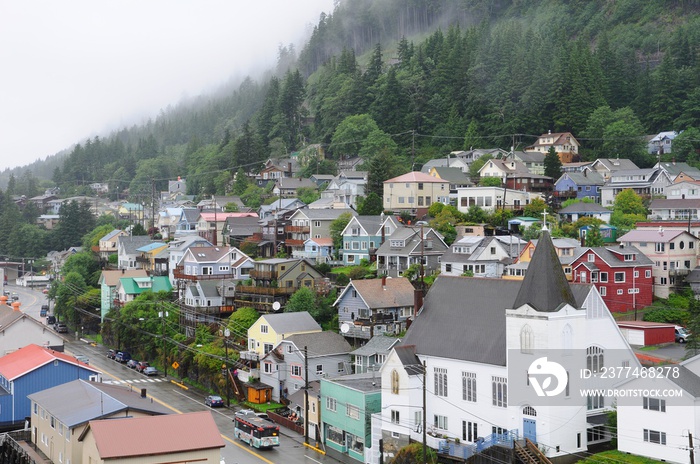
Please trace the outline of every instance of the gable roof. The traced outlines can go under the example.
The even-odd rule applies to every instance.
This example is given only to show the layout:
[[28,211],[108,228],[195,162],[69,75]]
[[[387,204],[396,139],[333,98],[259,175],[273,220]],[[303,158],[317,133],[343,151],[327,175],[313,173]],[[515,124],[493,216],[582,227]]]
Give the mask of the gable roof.
[[323,331],[318,333],[298,334],[293,334],[284,340],[292,343],[301,351],[306,345],[309,358],[313,358],[321,356],[340,354],[346,354],[352,351],[352,347],[341,334],[330,331]]
[[526,274],[519,291],[513,307],[517,308],[526,304],[541,312],[555,312],[565,303],[577,308],[573,295],[548,231],[544,230],[535,249]]
[[119,236],[117,240],[118,245],[120,249],[123,249],[126,254],[135,254],[137,251],[137,249],[149,243],[155,242],[147,235],[142,236]]
[[137,269],[127,270],[121,269],[123,270],[103,270],[101,274],[100,283],[110,287],[115,286],[119,283],[119,279],[125,277],[147,277],[148,273],[142,269]]
[[685,234],[691,235],[692,240],[696,240],[696,237],[684,230],[665,230],[661,227],[658,229],[635,229],[630,231],[626,234],[618,238],[618,242],[642,242],[663,243],[667,243],[673,240],[679,236]]
[[596,203],[576,202],[558,211],[559,214],[584,213],[603,213],[612,214],[612,211]]
[[253,217],[246,217],[242,218],[226,218],[226,227],[230,235],[239,235],[252,236],[253,234],[262,230],[262,226],[260,224],[260,219]]
[[334,304],[338,303],[349,289],[354,288],[360,297],[365,303],[369,309],[375,309],[390,308],[410,306],[414,305],[414,287],[406,277],[398,277],[396,278],[357,280],[351,281],[341,293]]
[[[229,253],[237,249],[225,246],[203,246],[201,247],[189,248],[186,253],[183,259],[187,260],[191,257],[196,263],[207,263],[218,262],[227,257]],[[238,253],[243,253],[239,251],[236,251]]]
[[92,421],[78,440],[83,440],[87,433],[93,433],[100,459],[128,458],[189,452],[219,448],[223,448],[225,444],[210,411],[147,417],[136,417],[118,420],[106,420]]
[[[128,277],[119,279],[121,286],[126,294],[137,295],[149,291],[155,293],[161,291],[172,291],[172,284],[167,276],[152,276],[148,277]],[[146,288],[138,285],[139,282],[150,282],[151,286]]]
[[348,223],[344,230],[342,231],[343,235],[347,233],[345,232],[350,228],[352,224],[358,224],[367,234],[371,236],[377,234],[380,230],[381,225],[384,219],[383,215],[359,215],[353,217]]
[[444,180],[442,181],[447,181],[453,184],[473,185],[468,175],[458,168],[448,167],[441,167],[437,166],[439,167],[434,167],[434,172],[438,175],[434,177]]
[[282,177],[277,179],[277,187],[281,189],[289,189],[308,188],[317,189],[318,185],[312,180],[307,178],[295,177]]
[[640,169],[635,163],[628,159],[618,159],[620,158],[613,159],[599,158],[591,164],[591,168],[595,169],[596,165],[601,165],[609,171],[613,172],[623,170],[628,170],[632,171]]
[[76,360],[77,359],[66,354],[42,347],[35,344],[30,344],[18,350],[0,357],[0,374],[8,380],[12,381],[38,368],[57,360],[80,367],[84,369],[99,373],[99,371],[86,364]]
[[278,334],[289,333],[313,331],[321,332],[322,328],[307,311],[302,312],[281,313],[271,314],[267,314],[260,317],[262,319]]
[[386,335],[374,335],[366,344],[350,353],[351,355],[360,356],[371,356],[377,354],[384,354],[391,350],[396,344],[401,342],[400,338],[386,336]]
[[116,237],[117,236],[124,231],[120,230],[121,229],[114,229],[109,233],[99,239],[99,241],[106,241]]
[[411,183],[421,182],[426,183],[447,183],[447,181],[439,179],[424,173],[417,171],[413,171],[394,178],[389,179],[383,182],[384,184],[393,182],[400,183],[402,182]]
[[409,375],[419,375],[423,373],[423,366],[416,354],[416,345],[401,345],[394,348],[397,355],[404,368]]
[[79,379],[28,395],[29,399],[39,404],[61,422],[69,427],[73,427],[95,419],[109,416],[122,411],[136,410],[150,414],[169,414],[171,410],[147,397],[142,397],[140,393],[125,386],[94,382]]
[[[586,247],[578,248],[574,254],[572,262],[577,260],[582,256],[589,252],[593,252],[610,267],[622,267],[649,266],[653,266],[653,261],[634,246],[626,246],[623,248],[616,248],[603,246],[601,247]],[[635,255],[635,261],[625,261],[618,257],[630,254]]]
[[258,217],[257,213],[253,212],[201,212],[199,215],[199,220],[203,220],[209,222],[225,222],[229,218],[254,217]]
[[574,184],[578,186],[593,185],[603,185],[605,182],[605,180],[601,174],[595,171],[588,170],[584,172],[580,172],[572,171],[563,173],[562,176],[555,182],[557,183],[561,180],[567,178],[571,180]]
[[[3,332],[18,321],[22,320],[35,325],[37,329],[50,332],[47,327],[41,321],[29,316],[28,314],[22,311],[14,309],[6,304],[4,304],[0,300],[0,327]],[[22,326],[23,335],[26,333],[24,324]],[[51,344],[47,340],[46,344]]]
[[[524,282],[491,278],[482,278],[440,275],[436,280],[426,296],[423,308],[405,335],[402,345],[415,345],[417,354],[503,366],[506,366],[506,309],[517,308],[514,302]],[[572,285],[572,292],[577,302],[575,307],[580,307],[591,290],[592,285]]]

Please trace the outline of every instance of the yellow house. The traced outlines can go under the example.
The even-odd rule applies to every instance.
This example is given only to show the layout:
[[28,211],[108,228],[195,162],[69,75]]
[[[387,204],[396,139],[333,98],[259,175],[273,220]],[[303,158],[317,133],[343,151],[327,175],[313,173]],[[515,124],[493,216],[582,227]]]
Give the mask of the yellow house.
[[210,411],[133,418],[126,420],[101,420],[91,421],[79,438],[83,445],[82,463],[101,464],[146,464],[179,463],[215,464],[221,463],[221,450],[225,444]]
[[421,172],[409,172],[409,173],[387,180],[383,184],[383,208],[386,210],[415,212],[416,209],[423,208],[429,208],[432,203],[439,202],[445,204],[449,204],[449,182]]
[[[571,264],[574,258],[574,254],[575,248],[579,246],[579,241],[569,238],[552,238],[553,245],[561,263],[568,282],[573,280]],[[524,247],[515,264],[508,266],[506,273],[502,278],[509,280],[523,280],[529,264],[537,244],[538,240],[531,240]]]
[[267,314],[260,317],[248,330],[248,347],[249,351],[254,352],[261,356],[268,353],[280,342],[284,339],[292,335],[322,332],[322,328],[313,318],[308,312],[294,312],[290,313]]

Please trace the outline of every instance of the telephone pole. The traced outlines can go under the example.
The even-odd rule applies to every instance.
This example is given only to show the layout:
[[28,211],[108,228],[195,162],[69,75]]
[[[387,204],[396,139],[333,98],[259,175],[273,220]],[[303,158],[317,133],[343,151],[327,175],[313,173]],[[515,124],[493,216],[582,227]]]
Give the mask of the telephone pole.
[[304,415],[304,443],[308,445],[308,436],[309,418],[308,419],[309,412],[309,398],[308,394],[309,386],[308,363],[308,355],[307,346],[304,346],[304,366],[305,372],[304,376],[305,380],[304,391],[304,399],[305,397],[304,406],[305,410]]

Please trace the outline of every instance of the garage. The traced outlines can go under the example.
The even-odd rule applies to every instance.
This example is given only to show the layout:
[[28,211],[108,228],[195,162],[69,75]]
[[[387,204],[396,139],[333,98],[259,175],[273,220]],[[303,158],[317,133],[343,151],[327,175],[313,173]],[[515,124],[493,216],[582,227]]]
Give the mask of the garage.
[[630,345],[635,346],[645,346],[662,344],[667,343],[674,343],[675,339],[674,324],[661,323],[642,321],[617,321],[618,325],[623,335]]

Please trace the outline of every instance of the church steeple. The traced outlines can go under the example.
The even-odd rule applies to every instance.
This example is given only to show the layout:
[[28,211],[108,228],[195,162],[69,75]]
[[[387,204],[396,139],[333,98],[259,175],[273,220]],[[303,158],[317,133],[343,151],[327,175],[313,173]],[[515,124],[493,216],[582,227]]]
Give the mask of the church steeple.
[[577,307],[573,294],[565,275],[548,231],[543,229],[524,279],[514,304],[514,309],[526,304],[541,312],[555,312],[564,304],[568,304],[575,308]]

